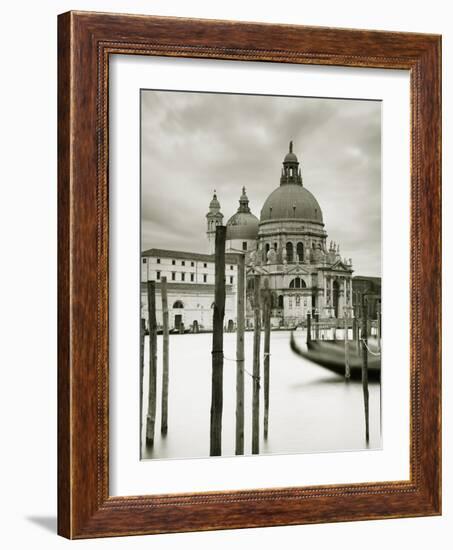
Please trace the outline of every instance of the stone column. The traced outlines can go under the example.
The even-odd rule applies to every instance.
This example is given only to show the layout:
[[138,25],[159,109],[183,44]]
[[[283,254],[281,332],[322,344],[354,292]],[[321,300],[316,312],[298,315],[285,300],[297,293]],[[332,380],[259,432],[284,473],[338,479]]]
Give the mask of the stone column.
[[333,318],[334,314],[334,310],[333,293],[333,276],[331,276],[330,279],[330,314]]
[[344,284],[342,284],[344,280],[344,278],[340,278],[338,289],[339,296],[338,303],[338,318],[342,318],[344,314],[345,297],[344,292]]

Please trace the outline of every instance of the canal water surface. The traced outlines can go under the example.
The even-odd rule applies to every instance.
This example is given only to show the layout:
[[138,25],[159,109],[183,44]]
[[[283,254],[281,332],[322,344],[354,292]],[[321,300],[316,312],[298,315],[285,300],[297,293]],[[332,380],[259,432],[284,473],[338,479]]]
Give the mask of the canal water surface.
[[[271,333],[269,432],[267,440],[263,439],[263,383],[260,392],[260,454],[282,454],[366,449],[381,448],[380,383],[370,383],[370,442],[366,445],[362,386],[360,382],[347,382],[341,377],[294,354],[290,348],[290,332],[279,331]],[[170,356],[168,433],[164,438],[160,433],[160,402],[162,375],[162,336],[158,336],[158,373],[156,435],[153,448],[142,447],[142,458],[147,459],[209,457],[210,404],[211,400],[211,348],[212,334],[170,335]],[[224,378],[222,433],[222,456],[234,456],[235,434],[235,399],[236,377],[235,349],[236,333],[225,333],[224,338]],[[252,377],[245,373],[245,454],[251,454]],[[252,370],[253,332],[246,332],[245,337],[245,367],[249,374]],[[146,423],[148,376],[148,337],[145,343],[144,428]],[[304,347],[304,332],[297,332],[296,340]]]

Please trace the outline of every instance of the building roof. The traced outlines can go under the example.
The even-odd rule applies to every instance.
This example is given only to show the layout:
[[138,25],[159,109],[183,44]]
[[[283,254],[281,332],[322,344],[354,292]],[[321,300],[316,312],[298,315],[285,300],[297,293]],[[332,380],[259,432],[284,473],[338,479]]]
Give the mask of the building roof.
[[[215,258],[214,254],[204,254],[193,252],[169,250],[167,249],[152,248],[141,252],[141,257],[152,257],[176,259],[192,260],[193,261],[214,262]],[[225,253],[226,262],[232,264],[237,263],[236,255],[234,254]]]
[[363,281],[367,281],[372,282],[376,284],[381,284],[381,277],[366,276],[362,276],[358,275],[353,277],[353,280],[357,280],[358,281],[362,280]]

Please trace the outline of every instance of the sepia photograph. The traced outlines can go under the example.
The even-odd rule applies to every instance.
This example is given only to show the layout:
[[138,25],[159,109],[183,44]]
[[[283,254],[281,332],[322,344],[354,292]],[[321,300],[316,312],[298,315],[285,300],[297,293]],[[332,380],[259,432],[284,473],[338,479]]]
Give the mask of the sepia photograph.
[[382,307],[381,300],[381,100],[235,94],[142,89],[140,94],[141,220],[140,298],[140,365],[139,412],[141,460],[373,450],[382,449],[381,408]]

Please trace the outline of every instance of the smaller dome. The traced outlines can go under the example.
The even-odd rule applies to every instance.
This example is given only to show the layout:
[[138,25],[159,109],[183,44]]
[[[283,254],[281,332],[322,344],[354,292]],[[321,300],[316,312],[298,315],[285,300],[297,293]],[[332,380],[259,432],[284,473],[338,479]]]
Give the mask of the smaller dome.
[[249,201],[246,193],[245,186],[242,189],[242,194],[239,201],[239,207],[237,211],[228,221],[226,227],[226,239],[229,240],[239,239],[244,240],[255,240],[258,235],[258,229],[259,221],[257,217],[252,214],[248,205]]
[[247,213],[237,212],[227,221],[226,238],[228,240],[233,240],[237,239],[248,240],[255,240],[258,235],[258,230],[259,222],[258,218],[251,213]]

